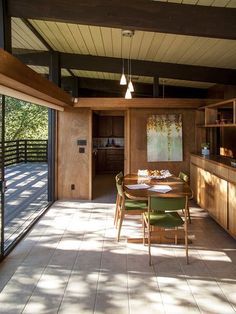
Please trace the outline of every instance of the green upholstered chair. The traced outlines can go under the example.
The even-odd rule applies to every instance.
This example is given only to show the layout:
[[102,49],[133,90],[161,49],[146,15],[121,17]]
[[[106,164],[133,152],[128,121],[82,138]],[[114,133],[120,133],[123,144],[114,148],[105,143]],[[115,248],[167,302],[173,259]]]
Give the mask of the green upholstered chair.
[[[189,184],[189,176],[183,172],[180,172],[178,177],[183,181]],[[188,204],[187,208],[188,220],[190,224],[191,222],[191,218],[189,206]],[[193,197],[193,191],[191,190],[192,191],[192,195],[188,197],[188,199],[192,199]]]
[[116,177],[117,197],[116,205],[115,222],[116,227],[118,227],[118,233],[117,238],[118,242],[120,240],[120,236],[123,220],[126,215],[140,215],[147,210],[147,202],[145,201],[138,201],[130,199],[127,198],[124,192],[123,185],[123,178],[121,178],[118,173]]
[[[185,237],[186,255],[187,265],[188,263],[188,234],[187,211],[188,196],[175,197],[153,196],[149,196],[148,203],[148,211],[143,214],[143,243],[145,244],[146,236],[148,239],[149,263],[150,266],[152,264],[151,257],[151,239],[154,234],[162,236],[161,235],[168,232],[174,233],[175,237],[175,244],[177,244],[178,238],[178,231],[179,227],[184,228]],[[184,210],[184,219],[182,219],[178,212],[180,210]]]

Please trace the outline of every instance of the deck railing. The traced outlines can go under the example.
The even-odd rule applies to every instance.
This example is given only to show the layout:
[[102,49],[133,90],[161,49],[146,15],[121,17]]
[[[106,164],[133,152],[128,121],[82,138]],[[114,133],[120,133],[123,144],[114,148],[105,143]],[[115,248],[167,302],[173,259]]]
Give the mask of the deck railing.
[[[27,163],[28,162],[47,162],[48,156],[48,141],[46,140],[17,140],[13,141],[5,141],[4,144],[5,155],[4,166],[7,166],[18,163],[23,162]],[[0,147],[0,151],[2,151],[2,147]]]

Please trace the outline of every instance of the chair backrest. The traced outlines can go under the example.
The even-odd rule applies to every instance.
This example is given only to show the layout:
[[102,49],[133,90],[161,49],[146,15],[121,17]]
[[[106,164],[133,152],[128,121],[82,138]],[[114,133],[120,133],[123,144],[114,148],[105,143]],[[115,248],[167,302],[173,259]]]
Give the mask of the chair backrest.
[[123,179],[124,177],[122,172],[121,172],[117,174],[115,178],[117,190],[118,194],[122,197],[124,197],[123,184]]
[[124,176],[122,171],[118,173],[115,178],[117,184],[117,181],[119,183],[123,183],[123,180]]
[[150,196],[148,202],[148,206],[150,211],[159,211],[163,212],[166,211],[170,212],[181,210],[186,208],[187,202],[187,196],[173,197],[168,197],[154,196]]
[[183,181],[187,183],[189,183],[189,176],[183,172],[180,172],[179,174],[179,178]]

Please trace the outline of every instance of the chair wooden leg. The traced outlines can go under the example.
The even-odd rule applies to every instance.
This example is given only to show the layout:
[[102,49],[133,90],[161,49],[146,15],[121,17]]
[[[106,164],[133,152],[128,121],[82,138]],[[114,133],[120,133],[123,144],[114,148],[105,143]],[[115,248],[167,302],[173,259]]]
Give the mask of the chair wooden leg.
[[120,219],[119,222],[118,233],[117,240],[119,243],[120,238],[120,234],[123,221],[124,217],[124,213],[121,213]]
[[149,266],[153,265],[152,264],[151,255],[151,234],[150,225],[148,225],[148,245],[149,259]]
[[188,224],[186,220],[184,227],[185,229],[185,241],[186,255],[186,263],[189,264],[188,251]]
[[142,220],[143,234],[143,245],[145,245],[145,224],[144,215],[143,213]]
[[191,219],[190,212],[189,205],[187,205],[187,211],[188,217],[188,221],[191,225]]
[[175,227],[175,245],[177,245],[178,240],[177,233],[178,229],[179,228]]
[[114,220],[114,224],[117,228],[118,211],[119,201],[119,195],[117,194],[116,202],[116,206]]

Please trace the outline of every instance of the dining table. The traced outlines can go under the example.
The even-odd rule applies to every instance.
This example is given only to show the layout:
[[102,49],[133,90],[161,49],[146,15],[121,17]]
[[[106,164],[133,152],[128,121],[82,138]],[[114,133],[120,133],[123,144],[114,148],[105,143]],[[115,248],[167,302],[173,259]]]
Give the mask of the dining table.
[[[166,197],[188,196],[188,197],[192,196],[192,191],[188,183],[183,181],[179,178],[173,175],[166,177],[143,177],[136,174],[128,174],[124,176],[124,187],[125,193],[128,198],[139,200],[147,200],[149,196],[156,196],[160,195]],[[165,193],[159,191],[160,186],[167,186],[171,189]]]
[[[192,191],[188,183],[184,182],[179,178],[173,175],[166,177],[148,177],[140,176],[136,174],[128,174],[124,176],[124,189],[126,196],[131,199],[138,200],[148,200],[148,196],[153,196],[172,197],[185,196],[192,197]],[[133,243],[141,243],[143,238],[128,238],[127,241]],[[173,243],[173,237],[166,236],[164,239],[164,243]],[[178,238],[180,242],[184,242],[184,233]],[[161,187],[169,188],[163,191],[166,192],[161,191]],[[159,243],[159,239],[154,239],[154,243]],[[193,242],[189,238],[189,243]],[[160,241],[163,243],[163,237]]]

